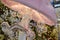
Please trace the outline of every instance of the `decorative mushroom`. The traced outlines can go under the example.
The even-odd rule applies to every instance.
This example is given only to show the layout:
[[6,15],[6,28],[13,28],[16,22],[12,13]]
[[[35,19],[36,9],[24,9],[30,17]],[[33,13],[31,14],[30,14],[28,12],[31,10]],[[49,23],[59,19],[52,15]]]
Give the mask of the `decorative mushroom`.
[[[29,7],[32,8],[34,10],[34,9],[40,13],[33,13],[33,15],[31,15],[33,17],[33,19],[40,22],[41,21],[41,22],[44,22],[44,23],[52,26],[52,25],[55,25],[56,24],[56,14],[55,14],[55,11],[51,4],[51,5],[49,0],[1,0],[1,1],[6,6],[12,9],[12,10],[17,11],[20,13],[21,9],[23,8],[23,6],[27,8],[29,8]],[[31,12],[30,14],[32,14]],[[34,19],[35,17],[36,19]],[[23,5],[22,4],[23,4]],[[25,6],[24,5],[25,5]],[[22,13],[23,14],[23,13]],[[24,13],[25,14],[25,13]]]
[[[56,14],[54,9],[53,6],[51,5],[49,0],[1,0],[2,3],[6,6],[15,11],[18,11],[18,13],[20,13],[22,16],[24,20],[24,15],[29,15],[27,20],[25,19],[25,22],[22,21],[21,23],[24,24],[22,25],[24,28],[29,31],[29,34],[31,32],[33,34],[30,30],[30,29],[29,29],[28,24],[29,22],[27,20],[33,20],[36,21],[37,23],[40,23],[41,22],[41,23],[48,24],[48,25],[53,26],[53,25],[56,25],[57,21],[56,21]],[[29,12],[26,11],[29,11]],[[28,8],[26,9],[26,8]],[[23,11],[21,12],[21,11]],[[30,13],[29,12],[30,12]],[[27,23],[26,23],[27,22]],[[20,25],[21,25],[21,24]]]

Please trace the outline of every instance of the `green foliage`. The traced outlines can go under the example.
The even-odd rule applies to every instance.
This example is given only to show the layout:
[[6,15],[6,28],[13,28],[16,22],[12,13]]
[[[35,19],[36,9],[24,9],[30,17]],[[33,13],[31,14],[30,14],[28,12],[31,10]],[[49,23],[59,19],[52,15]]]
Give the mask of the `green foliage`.
[[46,28],[47,26],[47,32],[42,32],[44,33],[40,34],[42,36],[39,36],[37,31],[35,30],[37,30],[36,27],[32,27],[33,31],[35,32],[36,36],[34,40],[58,40],[57,28],[56,30],[55,26],[53,26],[45,25]]

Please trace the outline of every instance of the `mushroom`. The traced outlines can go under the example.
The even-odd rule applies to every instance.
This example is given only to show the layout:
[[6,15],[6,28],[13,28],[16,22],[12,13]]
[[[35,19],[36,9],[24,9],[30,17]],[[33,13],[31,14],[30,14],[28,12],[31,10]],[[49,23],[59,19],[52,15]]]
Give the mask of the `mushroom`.
[[[20,11],[25,9],[21,9],[24,8],[24,7],[28,9],[31,8],[32,8],[32,10],[36,9],[34,10],[39,12],[37,13],[29,13],[33,15],[29,15],[33,17],[31,18],[35,20],[35,21],[44,22],[46,24],[51,25],[51,26],[56,24],[57,20],[56,22],[56,16],[55,11],[51,4],[50,5],[50,1],[48,0],[31,0],[33,1],[29,0],[1,0],[2,3],[6,6],[10,8],[15,11],[18,11],[18,13],[22,12]],[[21,13],[22,15],[27,13]],[[22,4],[23,4],[23,5],[22,6]]]
[[[33,20],[37,22],[37,23],[41,23],[39,22],[50,25],[51,26],[56,25],[57,21],[56,20],[56,14],[54,9],[52,5],[51,5],[49,0],[1,0],[2,3],[9,8],[13,10],[19,12],[17,13],[21,14],[22,18],[22,20],[19,24],[21,25],[22,22],[23,25],[22,26],[26,29],[29,34],[31,33],[31,34],[35,34],[33,33],[32,32],[31,30],[30,32],[29,24],[28,24],[30,20]],[[23,20],[25,18],[24,14],[25,15],[27,16],[27,19],[25,19],[24,23]],[[29,11],[29,12],[28,13],[28,11]],[[28,16],[28,15],[29,15],[30,16]],[[25,24],[25,22],[26,22],[26,23]],[[32,35],[30,35],[30,36],[31,36]]]

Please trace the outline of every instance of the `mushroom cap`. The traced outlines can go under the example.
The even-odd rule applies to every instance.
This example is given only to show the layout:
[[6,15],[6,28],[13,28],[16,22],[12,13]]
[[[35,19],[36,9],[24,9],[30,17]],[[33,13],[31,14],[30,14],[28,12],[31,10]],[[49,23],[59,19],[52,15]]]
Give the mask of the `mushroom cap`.
[[[15,9],[17,11],[18,10],[19,11],[19,7],[21,7],[21,6],[19,6],[21,2],[21,4],[25,5],[37,11],[40,12],[41,15],[40,15],[42,19],[41,21],[43,22],[42,20],[47,21],[47,22],[44,22],[49,25],[55,25],[57,23],[57,20],[56,19],[58,19],[56,18],[56,14],[54,9],[53,6],[51,5],[49,0],[3,0],[1,2],[10,8],[14,10]],[[42,15],[44,15],[42,16]],[[19,6],[19,7],[18,6]],[[39,14],[38,15],[39,15]]]

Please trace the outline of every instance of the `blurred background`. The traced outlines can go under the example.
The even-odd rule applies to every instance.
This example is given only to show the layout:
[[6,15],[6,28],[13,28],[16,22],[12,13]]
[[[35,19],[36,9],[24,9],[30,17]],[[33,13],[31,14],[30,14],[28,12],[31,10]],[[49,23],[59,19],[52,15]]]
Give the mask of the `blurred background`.
[[57,17],[57,18],[58,23],[57,21],[58,25],[57,23],[58,35],[58,40],[60,40],[60,0],[53,0],[52,4],[55,9]]

